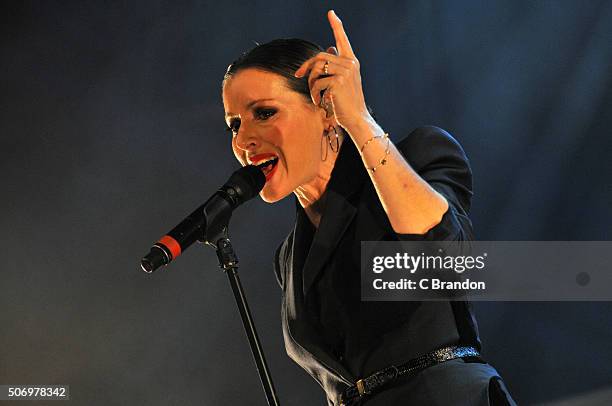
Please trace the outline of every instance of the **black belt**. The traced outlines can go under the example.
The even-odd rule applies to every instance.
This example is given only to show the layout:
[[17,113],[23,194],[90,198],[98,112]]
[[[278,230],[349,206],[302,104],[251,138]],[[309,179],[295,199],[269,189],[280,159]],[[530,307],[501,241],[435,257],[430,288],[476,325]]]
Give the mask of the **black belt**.
[[376,392],[385,385],[399,377],[409,374],[418,372],[424,369],[442,362],[458,358],[469,358],[484,362],[480,357],[479,353],[474,347],[468,346],[450,346],[436,350],[413,359],[401,365],[397,366],[392,365],[365,378],[358,380],[356,384],[346,389],[339,395],[338,402],[341,406],[348,406],[361,399]]

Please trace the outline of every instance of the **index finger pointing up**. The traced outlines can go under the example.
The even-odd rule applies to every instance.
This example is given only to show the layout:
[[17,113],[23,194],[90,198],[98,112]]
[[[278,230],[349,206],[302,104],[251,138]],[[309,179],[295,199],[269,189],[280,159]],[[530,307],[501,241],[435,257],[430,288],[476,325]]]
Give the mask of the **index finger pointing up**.
[[336,44],[337,49],[340,56],[355,57],[353,51],[342,23],[338,16],[335,14],[334,10],[329,10],[327,16],[333,32],[335,38]]

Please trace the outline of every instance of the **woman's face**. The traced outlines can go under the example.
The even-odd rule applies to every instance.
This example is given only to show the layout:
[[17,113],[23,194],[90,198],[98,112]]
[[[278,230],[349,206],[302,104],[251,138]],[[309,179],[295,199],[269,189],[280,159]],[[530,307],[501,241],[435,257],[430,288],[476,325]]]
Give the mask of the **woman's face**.
[[253,68],[249,68],[240,71],[226,81],[222,92],[226,123],[232,130],[232,148],[237,159],[244,166],[250,164],[258,165],[268,163],[262,170],[266,176],[266,183],[259,195],[266,202],[275,202],[287,196],[300,186],[315,182],[322,169],[321,154],[321,142],[326,123],[324,110],[316,107],[302,95],[287,87],[285,78],[277,74]]

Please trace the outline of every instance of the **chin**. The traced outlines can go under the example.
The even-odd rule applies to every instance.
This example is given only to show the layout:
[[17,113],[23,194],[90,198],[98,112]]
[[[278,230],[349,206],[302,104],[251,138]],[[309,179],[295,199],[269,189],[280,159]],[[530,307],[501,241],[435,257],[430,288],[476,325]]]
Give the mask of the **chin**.
[[264,191],[262,190],[259,194],[262,200],[267,203],[275,203],[281,200],[287,196],[289,194],[284,194],[272,193],[268,191]]

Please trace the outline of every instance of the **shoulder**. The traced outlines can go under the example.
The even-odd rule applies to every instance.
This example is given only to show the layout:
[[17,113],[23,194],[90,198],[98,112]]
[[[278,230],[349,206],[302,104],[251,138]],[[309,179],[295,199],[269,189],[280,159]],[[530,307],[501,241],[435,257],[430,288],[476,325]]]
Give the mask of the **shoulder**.
[[463,161],[469,169],[469,162],[466,154],[460,143],[447,131],[438,127],[430,125],[417,127],[402,139],[395,143],[396,147],[409,162],[417,172],[421,169],[435,161],[441,160],[456,161]]
[[446,130],[436,126],[429,125],[425,125],[416,128],[398,142],[397,145],[412,146],[423,145],[423,143],[430,143],[432,142],[444,144],[451,144],[457,147],[461,148],[460,143]]

